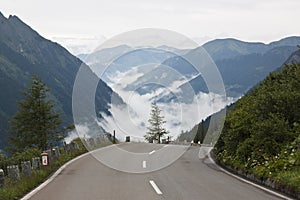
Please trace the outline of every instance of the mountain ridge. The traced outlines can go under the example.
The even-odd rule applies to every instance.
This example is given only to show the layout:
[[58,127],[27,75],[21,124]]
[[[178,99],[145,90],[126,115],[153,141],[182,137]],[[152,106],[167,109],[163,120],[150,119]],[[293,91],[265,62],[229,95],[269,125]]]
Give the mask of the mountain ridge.
[[256,42],[248,42],[232,38],[218,39],[210,41],[204,44],[203,46],[214,60],[230,59],[240,55],[245,55],[253,53],[264,53],[268,51],[273,48],[280,46],[294,46],[295,43],[300,43],[300,37],[298,36],[288,36],[290,37],[283,38],[279,40],[268,43]]
[[[22,98],[19,92],[26,89],[32,75],[37,75],[51,89],[50,93],[50,97],[56,106],[56,110],[62,114],[63,127],[73,123],[72,110],[72,96],[73,86],[78,69],[82,67],[89,71],[89,76],[96,78],[96,76],[85,63],[70,53],[60,45],[44,38],[29,26],[16,16],[11,16],[7,19],[0,13],[0,88],[2,92],[0,95],[0,149],[8,145],[6,131],[8,128],[8,121],[11,116],[15,114],[17,107],[16,102]],[[96,112],[100,118],[101,111],[109,115],[109,104],[111,100],[111,95],[116,93],[101,80],[99,80],[96,93]]]
[[[208,136],[213,136],[214,132],[218,129],[211,128],[209,131],[208,128],[212,118],[217,118],[220,116],[222,116],[222,112],[224,112],[223,108],[222,110],[211,115],[197,124],[191,129],[188,131],[182,133],[178,138],[181,141],[187,140],[189,142],[193,140],[196,142],[200,141],[203,142],[203,140],[206,134],[210,135]],[[296,50],[298,51],[293,52],[288,58],[281,66],[276,69],[276,73],[280,70],[285,66],[291,64],[299,64],[300,62],[300,50]],[[235,102],[226,107],[226,109],[228,112],[234,109],[236,102]],[[250,89],[247,93],[247,94],[252,92],[251,91],[259,86],[261,82],[259,82]],[[213,126],[216,126],[216,122],[211,122],[214,123]]]

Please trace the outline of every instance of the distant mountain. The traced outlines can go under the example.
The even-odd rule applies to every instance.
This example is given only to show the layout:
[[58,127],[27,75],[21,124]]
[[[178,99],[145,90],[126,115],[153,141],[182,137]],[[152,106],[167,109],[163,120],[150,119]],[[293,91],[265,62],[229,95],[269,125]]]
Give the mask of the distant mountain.
[[227,93],[230,96],[236,97],[240,96],[244,94],[251,88],[266,77],[269,73],[275,70],[284,63],[289,56],[297,49],[296,45],[300,44],[300,40],[299,43],[295,43],[294,46],[287,46],[275,47],[264,53],[254,53],[246,55],[237,56],[234,58],[229,59],[217,60],[216,63],[223,78]]
[[[91,77],[96,77],[89,68],[89,67],[58,44],[44,38],[15,16],[11,16],[7,19],[0,12],[0,103],[0,148],[7,146],[7,136],[5,132],[8,128],[8,121],[11,116],[15,114],[17,106],[17,101],[21,99],[20,91],[26,89],[31,77],[35,74],[46,83],[47,86],[51,88],[51,98],[57,106],[56,109],[62,113],[63,126],[73,123],[72,112],[72,93],[74,81],[78,70],[82,64],[85,69],[89,71]],[[104,82],[100,80],[97,88],[96,97],[96,113],[102,112],[109,114],[109,104],[111,100],[111,96],[114,92]]]
[[[213,58],[223,78],[227,93],[228,96],[238,97],[242,95],[255,85],[266,77],[270,72],[275,70],[285,62],[288,58],[297,48],[300,43],[300,37],[289,37],[273,42],[269,44],[245,42],[233,39],[225,39],[215,40],[207,43],[203,46]],[[202,77],[197,77],[198,81],[190,82],[195,91],[204,91],[207,89],[201,84],[194,84],[197,82],[201,83]]]
[[277,47],[288,46],[295,46],[295,44],[300,44],[300,37],[296,36],[292,36],[294,37],[290,37],[284,38],[278,41],[271,42],[270,44],[266,44],[257,42],[246,42],[235,39],[230,38],[228,39],[218,39],[205,43],[203,46],[214,60],[231,59],[236,57],[237,56],[252,54],[254,53],[259,54],[263,54],[272,49]]
[[[244,49],[245,51],[234,52],[234,56],[229,56],[228,52],[219,55],[217,54],[213,54],[215,63],[218,68],[223,79],[227,95],[233,97],[239,97],[245,93],[251,88],[266,77],[270,72],[275,70],[284,63],[291,54],[293,52],[297,49],[297,45],[300,44],[300,40],[295,40],[291,38],[295,43],[291,46],[277,46],[280,44],[273,45],[274,47],[269,50],[264,52],[260,49],[255,53],[248,53],[253,50],[252,47],[258,44],[256,43],[249,43],[237,42],[235,39],[235,44],[242,44],[243,47],[238,48],[241,50]],[[185,75],[193,73],[193,66],[189,63],[179,56],[171,57],[163,63]],[[208,89],[202,76],[200,75],[178,87],[182,89],[185,88],[189,85],[194,89],[195,93],[203,92],[207,93]],[[226,45],[232,41],[232,38],[228,41],[223,41]],[[288,43],[289,39],[285,39],[286,43]],[[219,44],[219,40],[214,41]],[[268,49],[270,45],[265,45]],[[250,45],[248,49],[246,44]],[[283,42],[279,43],[283,45]],[[221,53],[221,51],[217,52]]]
[[299,50],[295,52],[289,57],[285,63],[285,64],[300,63],[300,48]]
[[214,60],[219,60],[233,58],[237,56],[250,54],[253,53],[261,53],[265,52],[267,48],[265,44],[261,43],[256,43],[244,42],[236,39],[232,39],[231,38],[227,39],[218,39],[205,43],[203,46],[210,55]]
[[[208,133],[208,139],[211,139],[216,132],[218,132],[219,126],[215,125],[217,124],[216,122],[211,120],[212,119],[217,119],[218,121],[219,116],[222,116],[222,112],[224,112],[224,110],[222,110],[218,112],[213,114],[214,115],[209,116],[204,120],[203,120],[198,124],[194,126],[191,130],[184,132],[180,135],[179,134],[178,140],[181,141],[187,140],[189,142],[193,140],[196,142],[201,141],[202,144],[204,138]],[[276,70],[276,71],[280,71],[282,69],[284,65],[292,64],[300,64],[300,50],[296,50],[298,51],[293,52],[284,63],[283,65],[279,66]],[[231,112],[234,108],[236,104],[236,103],[231,104],[233,105],[227,106],[227,112]],[[260,84],[258,83],[247,93],[252,93],[250,92]],[[210,123],[212,123],[211,127]]]
[[[239,97],[245,93],[251,88],[266,77],[268,73],[277,69],[289,57],[291,53],[295,51],[300,43],[300,37],[295,36],[282,39],[269,44],[245,42],[234,39],[219,39],[211,41],[203,45],[205,49],[213,59],[222,75],[228,96],[235,97]],[[208,90],[204,80],[200,75],[194,76],[197,72],[194,67],[180,56],[188,53],[188,50],[179,50],[172,47],[161,46],[159,51],[154,51],[144,50],[134,51],[129,47],[124,45],[98,51],[92,54],[86,58],[82,57],[84,61],[88,62],[95,73],[99,75],[99,71],[103,71],[103,64],[113,56],[117,54],[123,53],[122,57],[117,59],[105,72],[111,77],[114,77],[113,73],[130,71],[131,69],[144,63],[160,63],[164,66],[168,66],[170,68],[162,67],[155,68],[149,72],[149,67],[139,67],[136,73],[143,74],[147,73],[147,76],[141,76],[136,80],[128,84],[127,89],[139,88],[145,82],[149,82],[149,80],[160,83],[162,79],[171,86],[173,80],[178,80],[178,76],[173,76],[170,71],[175,70],[182,77],[190,81],[184,83],[177,88],[183,90],[191,86],[195,91],[195,93],[203,92],[207,93]],[[158,86],[149,85],[136,90],[142,94],[155,90]],[[164,101],[174,100],[174,95],[165,94],[167,95],[161,99]],[[165,50],[171,50],[180,55],[177,56]],[[103,77],[106,82],[112,81],[106,77]]]

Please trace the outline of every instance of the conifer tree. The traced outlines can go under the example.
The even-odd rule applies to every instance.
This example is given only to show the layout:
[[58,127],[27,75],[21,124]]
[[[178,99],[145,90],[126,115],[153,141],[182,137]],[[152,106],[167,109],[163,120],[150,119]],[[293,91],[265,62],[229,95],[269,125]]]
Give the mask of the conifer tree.
[[24,99],[18,102],[19,106],[16,114],[12,118],[10,122],[10,128],[9,132],[10,134],[9,141],[12,146],[12,152],[21,152],[29,148],[35,147],[41,150],[45,150],[49,145],[49,143],[63,139],[61,135],[62,131],[58,129],[61,123],[60,114],[54,112],[53,108],[54,106],[52,102],[47,98],[49,90],[46,86],[37,76],[33,76],[30,85],[28,89],[22,92]]
[[151,108],[150,115],[150,119],[148,120],[149,124],[148,131],[145,136],[144,136],[147,141],[157,140],[159,144],[162,136],[168,133],[164,127],[162,126],[167,122],[164,120],[164,116],[161,115],[161,111],[157,105],[156,103],[152,103]]

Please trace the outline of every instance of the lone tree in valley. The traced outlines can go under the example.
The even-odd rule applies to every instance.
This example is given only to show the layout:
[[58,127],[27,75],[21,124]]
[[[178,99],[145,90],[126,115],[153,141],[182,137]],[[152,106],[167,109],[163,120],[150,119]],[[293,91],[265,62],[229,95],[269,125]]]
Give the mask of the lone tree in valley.
[[164,135],[168,133],[164,127],[163,129],[163,124],[167,123],[166,122],[164,119],[164,116],[161,115],[161,111],[157,105],[156,103],[152,103],[151,107],[150,118],[148,121],[150,125],[148,128],[148,131],[144,137],[148,141],[158,140],[158,143],[160,143],[160,138]]
[[41,149],[39,150],[44,150],[48,147],[50,142],[59,141],[64,138],[61,135],[62,131],[58,129],[61,123],[60,114],[54,112],[53,108],[54,106],[50,100],[47,100],[49,90],[43,82],[35,76],[33,76],[30,85],[28,89],[22,92],[24,99],[18,102],[19,105],[17,113],[13,117],[10,123],[10,129],[9,131],[10,135],[9,140],[12,147],[12,152],[21,152],[29,148],[35,147]]

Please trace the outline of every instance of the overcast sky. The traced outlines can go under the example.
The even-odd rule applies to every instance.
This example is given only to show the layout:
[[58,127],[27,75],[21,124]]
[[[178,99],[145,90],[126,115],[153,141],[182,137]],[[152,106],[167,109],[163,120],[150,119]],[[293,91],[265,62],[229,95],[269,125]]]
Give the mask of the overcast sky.
[[300,35],[300,28],[298,20],[300,19],[300,0],[190,0],[86,0],[82,1],[76,0],[0,0],[0,11],[7,17],[10,15],[16,15],[45,37],[50,39],[54,37],[85,37],[104,36],[107,38],[122,32],[140,28],[164,28],[179,32],[193,38],[201,38],[205,37],[216,38],[232,37],[248,41],[259,41],[268,42],[292,35]]

